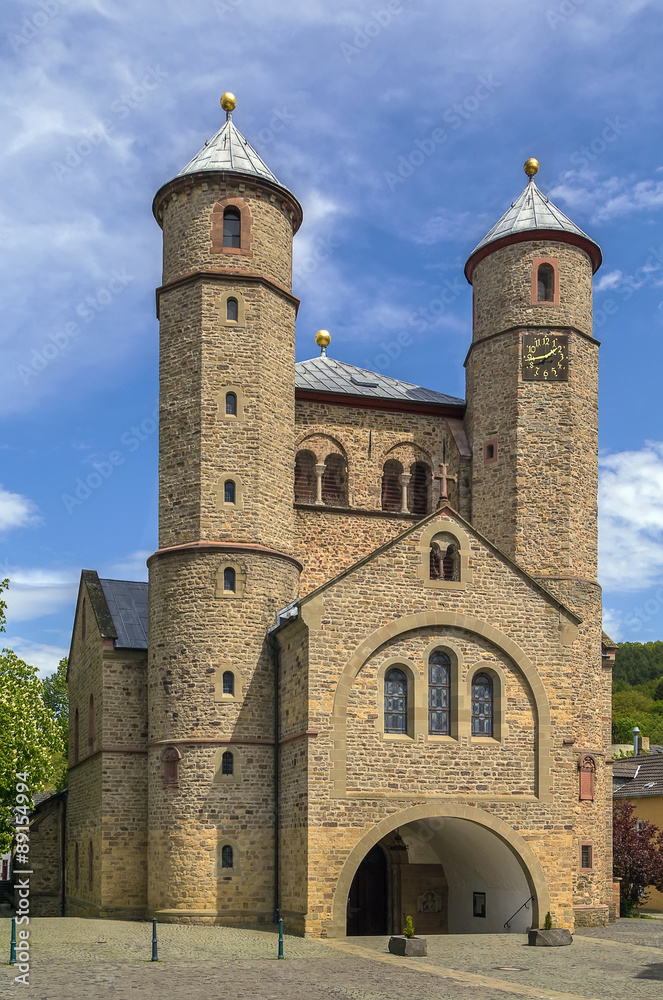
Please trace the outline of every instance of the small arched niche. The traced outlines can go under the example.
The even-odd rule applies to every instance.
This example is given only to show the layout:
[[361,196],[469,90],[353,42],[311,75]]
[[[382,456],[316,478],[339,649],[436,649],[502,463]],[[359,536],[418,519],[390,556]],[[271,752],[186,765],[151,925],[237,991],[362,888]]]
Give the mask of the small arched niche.
[[470,547],[468,535],[458,524],[440,519],[428,524],[422,532],[420,543],[421,562],[418,573],[425,586],[443,589],[464,589],[472,579],[472,570],[470,566]]

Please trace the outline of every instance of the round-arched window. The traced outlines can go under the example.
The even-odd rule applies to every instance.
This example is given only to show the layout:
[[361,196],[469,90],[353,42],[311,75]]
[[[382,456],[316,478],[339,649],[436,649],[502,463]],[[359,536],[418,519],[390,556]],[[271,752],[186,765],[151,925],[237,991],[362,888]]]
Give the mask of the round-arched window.
[[384,732],[389,733],[407,733],[407,678],[405,672],[398,668],[391,668],[386,672],[384,680]]
[[493,681],[486,673],[479,673],[474,676],[472,683],[472,735],[485,736],[492,736],[493,730]]

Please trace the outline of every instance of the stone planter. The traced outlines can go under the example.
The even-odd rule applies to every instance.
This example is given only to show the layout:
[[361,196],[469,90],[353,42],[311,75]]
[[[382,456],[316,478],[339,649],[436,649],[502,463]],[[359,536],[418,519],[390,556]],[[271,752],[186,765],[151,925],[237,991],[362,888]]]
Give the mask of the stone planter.
[[572,944],[573,938],[569,930],[556,928],[548,930],[540,929],[531,929],[528,933],[528,945],[533,946],[558,947]]
[[390,937],[388,945],[389,953],[403,957],[423,957],[427,956],[427,944],[426,939],[416,937],[412,938],[407,938],[403,935],[399,935]]

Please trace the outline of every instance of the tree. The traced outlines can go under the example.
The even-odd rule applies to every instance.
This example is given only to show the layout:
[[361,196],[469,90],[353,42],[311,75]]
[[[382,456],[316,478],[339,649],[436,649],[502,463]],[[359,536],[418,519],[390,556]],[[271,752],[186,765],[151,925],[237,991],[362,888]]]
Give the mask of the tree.
[[635,908],[645,902],[650,885],[663,892],[663,832],[654,824],[648,821],[636,820],[634,805],[626,800],[616,800],[613,805],[613,876],[620,878],[621,914],[629,917]]
[[[11,649],[3,649],[0,655],[0,853],[11,848],[14,829],[12,823],[15,804],[31,806],[33,793],[42,789],[55,775],[54,755],[64,751],[61,727],[51,710],[44,705],[42,684],[35,667],[24,662]],[[28,803],[17,797],[18,775],[27,773]],[[5,603],[0,599],[0,632],[5,630]],[[0,583],[0,595],[6,587],[8,580]]]
[[68,658],[64,657],[60,660],[56,671],[42,680],[42,695],[45,706],[53,713],[59,728],[61,739],[61,746],[54,756],[54,763],[56,771],[54,779],[54,786],[57,792],[67,787],[68,770],[67,757],[68,733],[68,689],[67,678]]

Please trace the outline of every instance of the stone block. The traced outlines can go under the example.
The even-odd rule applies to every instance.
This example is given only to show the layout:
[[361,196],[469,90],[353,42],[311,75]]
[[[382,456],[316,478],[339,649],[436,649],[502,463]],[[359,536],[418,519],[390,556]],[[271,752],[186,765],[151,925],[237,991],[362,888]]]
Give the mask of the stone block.
[[558,928],[548,930],[542,929],[531,929],[528,933],[528,944],[532,946],[556,947],[569,945],[573,943],[573,937],[568,929]]
[[403,935],[391,936],[388,945],[389,953],[403,957],[427,957],[427,943],[426,939],[417,937],[411,938],[407,938]]

